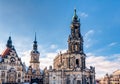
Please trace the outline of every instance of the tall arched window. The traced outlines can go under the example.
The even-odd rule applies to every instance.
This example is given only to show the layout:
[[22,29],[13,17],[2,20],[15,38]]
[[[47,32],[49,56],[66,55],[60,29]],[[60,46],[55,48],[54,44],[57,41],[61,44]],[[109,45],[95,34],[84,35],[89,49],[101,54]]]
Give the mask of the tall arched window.
[[19,71],[18,76],[19,77],[21,77],[21,73]]
[[76,65],[79,66],[79,59],[76,59]]

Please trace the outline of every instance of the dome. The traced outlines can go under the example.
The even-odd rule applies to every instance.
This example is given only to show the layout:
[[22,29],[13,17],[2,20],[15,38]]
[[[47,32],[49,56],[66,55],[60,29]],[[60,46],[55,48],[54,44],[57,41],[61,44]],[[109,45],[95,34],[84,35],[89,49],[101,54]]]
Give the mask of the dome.
[[113,75],[120,75],[120,70],[117,70],[113,72]]

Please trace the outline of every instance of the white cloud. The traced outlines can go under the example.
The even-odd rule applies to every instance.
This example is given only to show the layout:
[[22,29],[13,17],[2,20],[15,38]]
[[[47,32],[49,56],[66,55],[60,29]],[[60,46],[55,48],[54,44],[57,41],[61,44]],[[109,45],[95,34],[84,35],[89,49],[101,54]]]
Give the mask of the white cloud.
[[0,43],[0,53],[1,55],[4,50],[5,46],[3,43],[2,43]]
[[49,68],[49,66],[53,66],[53,61],[54,59],[58,54],[59,53],[61,52],[62,53],[66,52],[66,49],[58,49],[54,52],[47,53],[49,52],[44,52],[45,57],[40,57],[40,60],[41,64],[40,65],[41,69],[44,69],[45,67]]
[[[115,58],[112,59],[117,59],[115,60],[108,60],[107,56],[95,56],[94,54],[90,53],[88,53],[87,56],[88,56],[86,60],[87,66],[95,66],[96,71],[95,69],[96,73],[96,78],[101,78],[102,77],[107,73],[111,74],[112,72],[118,69],[119,69],[120,65],[119,64],[119,59],[116,58],[117,57],[119,56],[116,56]],[[109,56],[109,58],[115,56],[113,55],[111,56]]]
[[46,57],[40,57],[40,63],[41,61],[40,66],[40,68],[43,69],[46,67],[50,68],[49,67],[49,66],[53,66],[53,60],[57,54],[58,53],[46,53]]
[[53,44],[49,47],[52,49],[56,49],[57,47],[57,45]]
[[85,18],[88,17],[88,14],[84,12],[83,12],[79,14],[81,15],[80,16]]
[[93,42],[91,38],[94,34],[95,33],[94,30],[89,30],[85,35],[84,39],[85,41],[85,47],[88,48],[92,46]]
[[29,66],[30,65],[29,61],[30,63],[30,58],[31,58],[30,54],[30,50],[23,52],[18,56],[21,58],[22,62],[25,62],[26,66]]
[[67,49],[57,49],[56,52],[58,53],[62,52],[60,53],[63,53],[67,52]]
[[85,38],[88,38],[89,36],[94,34],[94,30],[90,30],[85,34]]
[[114,46],[118,43],[117,42],[113,42],[108,45],[109,47]]

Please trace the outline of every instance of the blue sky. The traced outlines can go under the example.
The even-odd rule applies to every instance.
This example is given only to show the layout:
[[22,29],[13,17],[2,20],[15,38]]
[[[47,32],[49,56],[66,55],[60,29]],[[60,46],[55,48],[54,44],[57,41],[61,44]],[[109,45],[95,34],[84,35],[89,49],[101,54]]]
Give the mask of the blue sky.
[[[108,65],[114,62],[113,66],[108,67],[106,64],[105,70],[101,71],[101,72],[96,68],[98,72],[103,74],[109,72],[110,74],[113,70],[120,69],[120,66],[118,66],[120,54],[120,41],[119,37],[120,25],[120,1],[118,0],[112,1],[114,0],[60,0],[0,0],[0,48],[1,54],[4,49],[8,38],[11,35],[13,42],[13,44],[18,52],[19,56],[24,58],[23,54],[28,56],[29,58],[29,55],[28,51],[32,50],[32,45],[34,38],[35,31],[37,34],[37,39],[39,46],[39,50],[41,53],[41,57],[40,57],[42,60],[41,64],[45,60],[50,59],[50,60],[54,58],[57,52],[61,50],[64,51],[67,49],[67,42],[68,36],[70,33],[70,25],[74,11],[74,7],[75,8],[77,9],[77,13],[80,19],[81,23],[81,31],[84,38],[84,50],[87,55],[89,60],[91,60],[87,62],[91,64],[94,66],[98,67],[99,63],[95,61],[93,63],[92,57],[96,59],[101,60],[100,63],[103,62],[108,63]],[[111,71],[110,73],[108,69],[112,70]],[[110,67],[114,67],[116,67],[111,69]]]

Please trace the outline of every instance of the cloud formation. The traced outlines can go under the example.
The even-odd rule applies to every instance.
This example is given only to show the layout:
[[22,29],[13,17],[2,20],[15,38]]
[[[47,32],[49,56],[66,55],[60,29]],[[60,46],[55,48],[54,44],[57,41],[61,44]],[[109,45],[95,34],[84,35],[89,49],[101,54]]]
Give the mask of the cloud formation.
[[[120,57],[118,60],[118,56],[120,56],[119,54],[115,56],[116,55],[106,56],[98,56],[91,53],[87,53],[87,57],[86,60],[87,66],[95,66],[96,70],[96,78],[101,78],[102,77],[107,73],[111,74],[112,72],[118,69],[119,69],[120,65],[119,66],[120,61],[119,63]],[[111,61],[110,59],[111,57],[112,59]],[[108,58],[109,57],[109,60]]]
[[85,47],[88,48],[92,46],[93,42],[91,37],[93,36],[95,32],[93,31],[95,30],[89,30],[85,35],[84,39],[85,41]]
[[113,42],[108,45],[109,47],[114,46],[118,43],[117,42]]
[[0,54],[3,52],[5,45],[1,43],[0,44]]
[[57,47],[57,45],[53,44],[51,45],[50,46],[51,49],[56,49]]
[[83,12],[79,14],[81,15],[80,16],[85,18],[88,17],[88,14],[84,12]]

